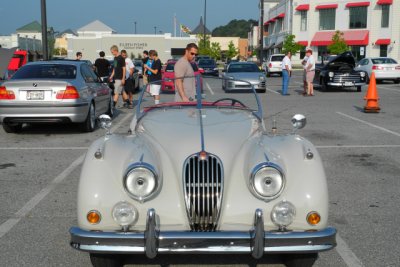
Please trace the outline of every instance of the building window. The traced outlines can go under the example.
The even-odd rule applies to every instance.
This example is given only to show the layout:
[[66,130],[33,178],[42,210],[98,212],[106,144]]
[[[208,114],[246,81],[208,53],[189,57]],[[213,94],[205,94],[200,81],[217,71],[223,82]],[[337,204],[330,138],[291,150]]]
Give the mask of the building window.
[[300,11],[301,18],[300,31],[307,31],[307,11]]
[[389,26],[389,17],[390,5],[382,5],[381,8],[382,6],[382,10],[381,27],[384,28],[388,28]]
[[388,45],[380,45],[380,57],[387,57],[387,55]]
[[363,7],[353,7],[349,8],[350,12],[350,24],[349,28],[351,29],[355,29],[366,28],[367,26],[367,7],[365,6],[361,6]]
[[334,30],[335,28],[335,17],[336,9],[322,9],[320,10],[319,11],[319,19],[320,21],[319,30]]

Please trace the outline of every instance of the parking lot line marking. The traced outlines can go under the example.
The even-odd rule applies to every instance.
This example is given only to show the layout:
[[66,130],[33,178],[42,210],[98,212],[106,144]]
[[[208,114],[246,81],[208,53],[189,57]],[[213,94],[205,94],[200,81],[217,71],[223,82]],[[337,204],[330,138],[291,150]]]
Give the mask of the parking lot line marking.
[[[73,162],[63,171],[56,177],[44,188],[27,202],[20,210],[15,213],[13,217],[9,219],[0,225],[0,239],[6,234],[23,218],[42,200],[61,182],[81,164],[84,160],[85,154],[80,156]],[[133,114],[127,114],[119,123],[112,128],[113,132]]]
[[89,148],[87,147],[0,147],[0,150],[86,150]]
[[357,257],[351,250],[345,242],[340,236],[339,234],[336,234],[336,239],[337,243],[336,250],[344,261],[348,267],[362,267],[364,266],[360,260]]
[[274,90],[270,89],[267,88],[266,90],[270,92],[277,93],[275,94],[280,94],[280,93]]
[[321,146],[315,146],[315,147],[320,149],[331,148],[400,148],[400,145],[323,145]]
[[207,88],[213,96],[214,94],[214,93],[209,84],[204,80],[204,84],[205,83]]
[[380,87],[377,87],[377,89],[381,89],[389,91],[391,91],[395,92],[400,93],[400,90],[397,90],[395,89],[382,86],[378,86]]
[[394,135],[400,137],[400,133],[395,132],[382,127],[368,122],[351,116],[343,113],[341,112],[335,112],[338,114],[348,118],[362,123],[375,128],[380,130]]

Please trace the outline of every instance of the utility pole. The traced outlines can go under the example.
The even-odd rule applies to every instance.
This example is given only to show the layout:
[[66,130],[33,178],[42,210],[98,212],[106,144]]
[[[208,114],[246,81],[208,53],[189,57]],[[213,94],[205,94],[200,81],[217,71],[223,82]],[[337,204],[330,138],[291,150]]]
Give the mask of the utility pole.
[[260,49],[260,64],[262,65],[264,58],[264,45],[263,47],[264,42],[264,38],[263,34],[264,30],[264,0],[260,0],[260,10],[261,14],[260,15],[260,24],[259,29],[260,41],[259,45]]
[[204,18],[203,33],[203,43],[205,49],[206,47],[206,4],[207,0],[204,0]]
[[134,33],[137,34],[137,26],[136,28],[137,23],[135,20],[134,25]]
[[157,27],[155,26],[154,26],[154,33],[156,36],[157,32],[156,34],[157,31]]
[[43,60],[47,60],[49,59],[48,52],[48,47],[47,28],[47,24],[46,5],[46,0],[41,0],[41,13],[42,31],[42,46]]

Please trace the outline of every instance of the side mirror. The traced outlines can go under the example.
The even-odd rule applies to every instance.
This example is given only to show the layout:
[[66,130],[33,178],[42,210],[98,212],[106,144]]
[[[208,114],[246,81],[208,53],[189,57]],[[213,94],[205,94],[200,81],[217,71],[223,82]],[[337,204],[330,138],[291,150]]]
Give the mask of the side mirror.
[[293,128],[293,132],[294,132],[305,127],[306,123],[306,117],[304,115],[300,114],[295,114],[297,115],[294,115],[291,121],[292,123]]

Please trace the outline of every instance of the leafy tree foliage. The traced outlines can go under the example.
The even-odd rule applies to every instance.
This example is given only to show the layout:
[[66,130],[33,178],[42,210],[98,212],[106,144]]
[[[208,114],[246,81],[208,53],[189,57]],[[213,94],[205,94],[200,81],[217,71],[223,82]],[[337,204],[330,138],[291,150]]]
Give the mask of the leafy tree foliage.
[[239,53],[237,47],[236,49],[232,41],[230,41],[228,45],[228,49],[226,53],[227,58],[232,58],[236,57]]
[[203,34],[199,34],[197,35],[199,51],[197,52],[201,55],[210,55],[210,36],[206,35],[205,37]]
[[67,50],[64,48],[58,48],[60,47],[56,48],[53,50],[53,55],[58,56],[62,56],[60,55],[66,56],[67,54]]
[[282,53],[286,54],[287,52],[291,52],[292,55],[296,55],[300,50],[303,46],[295,42],[295,35],[291,34],[292,35],[287,35],[283,43],[282,52]]
[[215,42],[211,43],[211,46],[209,52],[210,52],[209,55],[213,58],[217,60],[221,59],[221,47],[219,43],[218,42]]
[[238,20],[234,19],[236,20],[231,20],[228,24],[224,26],[220,26],[216,28],[212,31],[212,36],[215,37],[234,37],[247,38],[249,29],[253,25],[258,25],[258,22],[255,20]]
[[346,43],[344,37],[344,33],[337,30],[333,36],[332,39],[333,43],[327,47],[329,52],[332,54],[337,55],[349,50],[349,48]]

